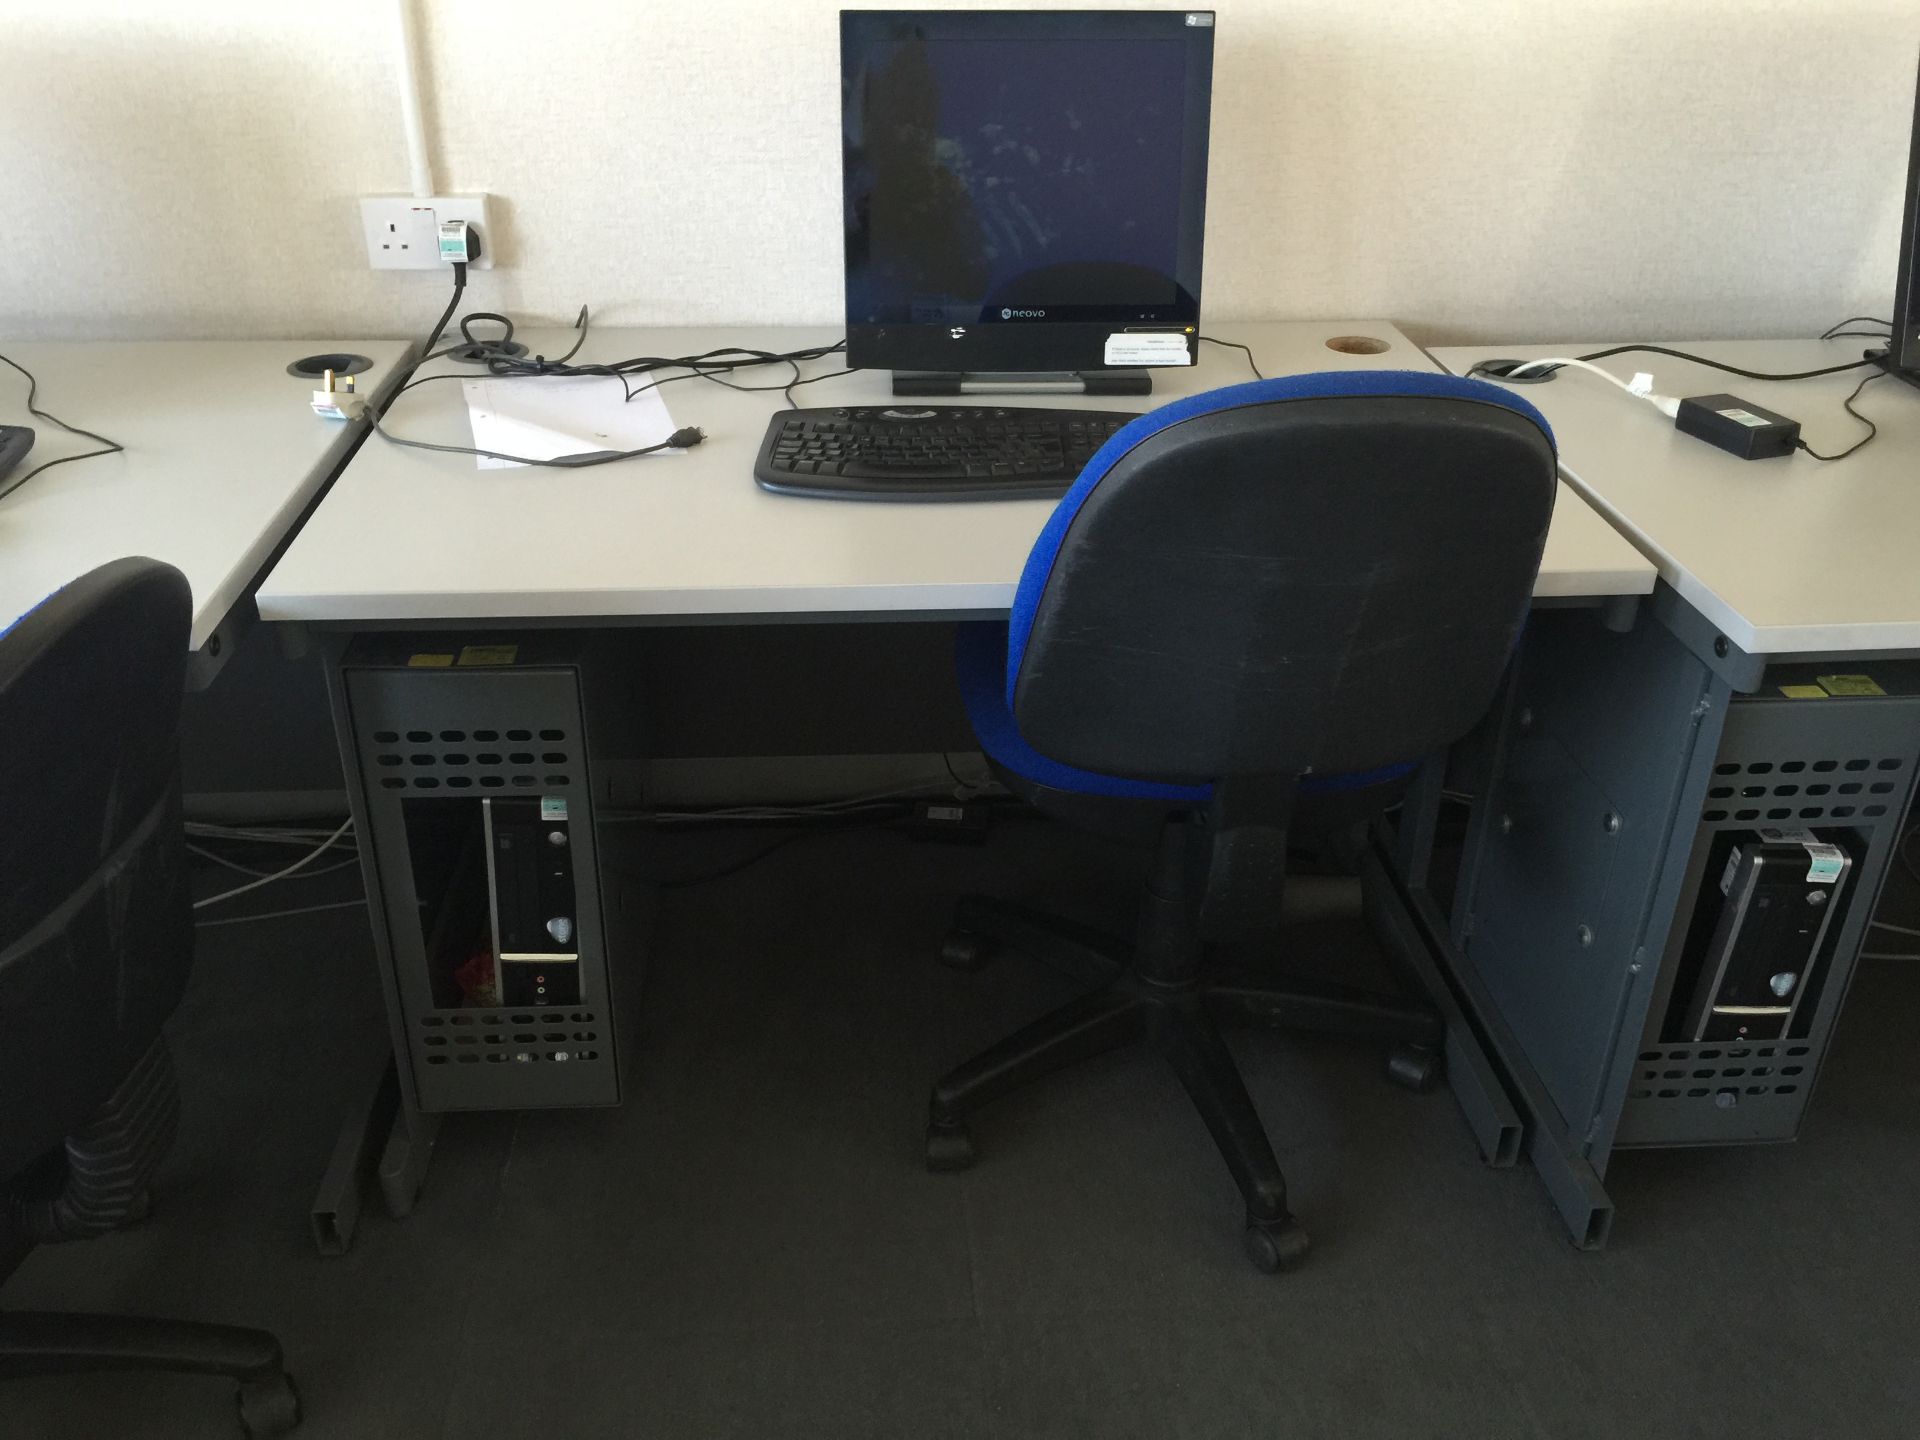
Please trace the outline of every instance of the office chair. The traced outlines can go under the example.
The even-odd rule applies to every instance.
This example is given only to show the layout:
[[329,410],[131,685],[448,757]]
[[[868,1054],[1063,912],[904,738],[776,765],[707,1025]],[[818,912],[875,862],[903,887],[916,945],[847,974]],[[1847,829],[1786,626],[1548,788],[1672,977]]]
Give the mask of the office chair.
[[[149,559],[125,559],[100,567],[53,595],[0,635],[0,884],[0,1283],[36,1245],[98,1235],[146,1216],[150,1178],[174,1136],[179,1100],[161,1026],[181,998],[191,963],[193,932],[181,809],[178,733],[190,619],[190,589],[179,571]],[[0,1311],[0,1378],[71,1371],[154,1369],[224,1375],[237,1380],[239,1417],[247,1435],[281,1435],[299,1423],[299,1404],[276,1338],[264,1331],[182,1321],[97,1315]]]
[[932,1170],[965,1169],[975,1157],[967,1119],[979,1107],[1055,1070],[1145,1037],[1163,1054],[1202,1115],[1246,1202],[1248,1256],[1266,1272],[1291,1267],[1309,1248],[1263,1126],[1217,1026],[1222,1019],[1376,1037],[1398,1042],[1388,1073],[1417,1089],[1437,1082],[1441,1025],[1423,1005],[1347,988],[1219,974],[1223,944],[1263,937],[1278,925],[1289,836],[1354,828],[1399,800],[1415,762],[1464,735],[1489,707],[1529,606],[1556,491],[1555,449],[1547,423],[1528,402],[1488,383],[1415,372],[1335,372],[1243,384],[1175,401],[1127,425],[1094,456],[1040,533],[1017,589],[1009,622],[959,626],[956,657],[967,710],[994,773],[1017,795],[1066,823],[1150,842],[1155,849],[1131,944],[996,899],[963,898],[943,958],[970,969],[1007,944],[1095,982],[1096,988],[946,1074],[932,1087],[926,1157]]

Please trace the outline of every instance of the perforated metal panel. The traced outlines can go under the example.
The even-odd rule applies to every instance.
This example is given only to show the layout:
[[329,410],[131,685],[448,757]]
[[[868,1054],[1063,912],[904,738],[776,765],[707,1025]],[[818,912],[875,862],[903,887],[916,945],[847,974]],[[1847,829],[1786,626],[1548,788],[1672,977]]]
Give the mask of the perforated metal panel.
[[[607,944],[598,879],[589,755],[578,670],[561,637],[545,636],[484,647],[515,659],[502,665],[409,664],[416,646],[404,638],[369,636],[354,642],[341,667],[364,811],[363,826],[378,894],[376,930],[397,1011],[396,1042],[420,1110],[427,1111],[617,1104],[620,1092]],[[499,959],[476,941],[496,902],[487,873],[492,852],[482,841],[484,806],[495,798],[550,809],[570,854],[572,893],[570,977],[578,975],[578,996],[558,1005],[510,1005],[499,998]]]
[[578,760],[577,742],[569,745],[569,730],[551,725],[536,731],[522,727],[501,730],[484,724],[470,728],[373,732],[370,758],[378,787],[384,790],[567,789],[572,783],[569,767]]
[[[1877,668],[1892,694],[1793,700],[1782,697],[1780,683],[1813,679],[1794,672],[1770,673],[1762,692],[1733,700],[1696,829],[1678,921],[1667,938],[1654,996],[1629,1079],[1615,1147],[1759,1142],[1792,1139],[1803,1121],[1911,795],[1920,733],[1920,695],[1901,693],[1912,662],[1888,662]],[[1730,837],[1768,826],[1801,829],[1844,848],[1855,863],[1789,1035],[1741,1045],[1688,1043],[1676,1027],[1696,978],[1685,961],[1700,933],[1687,920],[1711,894]]]

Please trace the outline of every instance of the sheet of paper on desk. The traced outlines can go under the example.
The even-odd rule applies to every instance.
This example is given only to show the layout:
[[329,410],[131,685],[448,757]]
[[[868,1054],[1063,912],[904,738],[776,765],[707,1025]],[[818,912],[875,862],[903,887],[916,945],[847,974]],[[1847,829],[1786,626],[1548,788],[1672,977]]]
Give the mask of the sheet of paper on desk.
[[[624,451],[662,443],[677,429],[657,388],[641,390],[627,401],[621,380],[613,377],[474,378],[463,382],[475,447],[544,461],[562,455],[605,450]],[[519,468],[517,462],[478,456],[478,469]]]

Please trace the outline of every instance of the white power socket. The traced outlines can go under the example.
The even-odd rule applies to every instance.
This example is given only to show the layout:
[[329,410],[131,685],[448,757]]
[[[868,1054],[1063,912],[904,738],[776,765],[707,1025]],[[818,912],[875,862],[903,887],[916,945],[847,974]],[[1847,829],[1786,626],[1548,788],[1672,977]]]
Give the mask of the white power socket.
[[362,197],[360,212],[369,265],[372,269],[434,270],[447,268],[438,257],[437,224],[442,221],[461,220],[468,222],[480,237],[481,252],[471,269],[492,269],[494,262],[489,196],[484,194],[425,198],[395,195]]

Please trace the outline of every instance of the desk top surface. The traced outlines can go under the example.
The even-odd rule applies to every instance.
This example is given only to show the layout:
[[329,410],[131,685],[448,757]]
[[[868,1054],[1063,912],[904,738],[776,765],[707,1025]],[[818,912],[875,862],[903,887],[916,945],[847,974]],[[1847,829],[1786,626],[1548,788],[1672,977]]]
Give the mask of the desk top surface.
[[[1513,386],[1541,409],[1557,433],[1563,475],[1659,566],[1661,577],[1734,643],[1753,654],[1920,649],[1920,391],[1891,376],[1874,380],[1853,403],[1879,426],[1878,438],[1848,459],[1824,463],[1802,455],[1746,462],[1676,430],[1672,421],[1597,377],[1566,368],[1547,384]],[[1598,362],[1624,379],[1641,369],[1654,374],[1656,391],[1677,396],[1729,393],[1800,421],[1807,444],[1831,455],[1867,433],[1841,406],[1866,370],[1801,381],[1755,381],[1663,355],[1629,354]],[[1752,370],[1788,373],[1858,360],[1870,341],[1844,340],[1673,342],[1672,347]],[[1481,345],[1436,349],[1436,359],[1459,374],[1485,358],[1587,354],[1608,345],[1568,341],[1554,346]]]
[[[322,352],[358,352],[376,363],[355,381],[364,394],[386,381],[411,348],[405,341],[279,340],[275,341],[0,343],[0,349],[38,378],[38,407],[125,445],[125,451],[47,470],[0,499],[0,628],[71,580],[112,559],[143,554],[178,566],[191,584],[194,608],[191,648],[198,650],[248,588],[348,450],[362,427],[321,420],[308,407],[315,381],[289,375],[289,363]],[[27,380],[0,366],[0,423],[31,425],[36,436],[25,467],[98,447],[26,413]]]
[[[695,450],[580,470],[477,469],[473,458],[403,449],[370,437],[258,592],[263,618],[328,623],[580,618],[1005,613],[1022,567],[1053,502],[1028,500],[915,504],[825,501],[768,494],[752,483],[753,461],[770,415],[786,406],[778,390],[747,394],[697,379],[662,390],[676,424],[701,426],[709,438]],[[1390,323],[1347,321],[1209,327],[1220,338],[1249,344],[1268,375],[1352,367],[1433,369],[1432,362]],[[1538,593],[1581,596],[1648,592],[1653,567],[1564,486]],[[578,358],[691,354],[731,343],[785,351],[836,340],[830,330],[608,330],[592,333]],[[1195,368],[1155,370],[1155,395],[1142,397],[986,397],[968,403],[1143,410],[1171,398],[1252,378],[1237,350],[1204,344]],[[393,405],[385,424],[402,437],[471,446],[462,387],[450,382],[411,389]],[[888,375],[866,370],[796,390],[794,403],[810,407],[890,403]],[[1389,346],[1377,356],[1336,353],[1325,341],[1343,335],[1371,335]],[[572,343],[571,331],[544,331],[522,337],[536,353],[560,354]],[[776,371],[736,377],[745,384],[778,383]],[[838,368],[838,356],[808,364],[808,375]],[[439,361],[421,373],[461,368]]]

